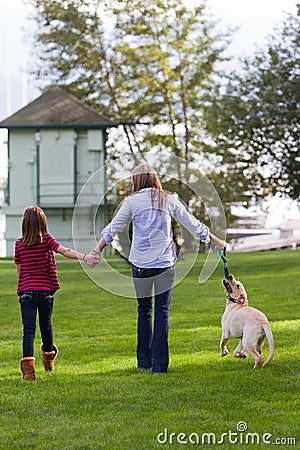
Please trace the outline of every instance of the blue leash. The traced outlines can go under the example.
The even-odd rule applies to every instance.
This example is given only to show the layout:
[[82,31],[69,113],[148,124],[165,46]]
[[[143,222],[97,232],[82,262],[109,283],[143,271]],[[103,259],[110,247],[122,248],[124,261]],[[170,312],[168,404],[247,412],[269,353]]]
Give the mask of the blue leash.
[[218,248],[217,251],[223,262],[224,266],[224,274],[226,279],[228,279],[229,275],[229,271],[227,263],[226,252],[225,248],[224,251],[225,252],[221,252]]

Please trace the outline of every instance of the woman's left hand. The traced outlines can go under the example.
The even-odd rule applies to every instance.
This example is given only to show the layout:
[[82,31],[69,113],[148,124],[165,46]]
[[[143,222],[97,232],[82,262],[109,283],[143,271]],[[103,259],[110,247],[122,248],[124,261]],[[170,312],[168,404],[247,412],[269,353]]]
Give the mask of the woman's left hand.
[[94,250],[90,252],[90,253],[85,256],[84,261],[88,266],[92,268],[97,264],[99,263],[101,258],[101,254],[99,252],[95,252]]
[[223,241],[214,235],[210,233],[211,240],[214,245],[215,245],[218,250],[222,252],[226,251],[226,242]]

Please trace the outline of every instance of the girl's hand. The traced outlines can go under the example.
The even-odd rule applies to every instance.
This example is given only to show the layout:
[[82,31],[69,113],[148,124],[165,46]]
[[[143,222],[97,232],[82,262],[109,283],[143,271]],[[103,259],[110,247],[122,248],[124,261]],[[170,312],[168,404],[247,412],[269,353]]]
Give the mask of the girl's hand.
[[99,263],[101,258],[101,254],[99,252],[95,252],[94,250],[90,252],[90,253],[85,256],[84,261],[88,266],[92,268],[97,264]]

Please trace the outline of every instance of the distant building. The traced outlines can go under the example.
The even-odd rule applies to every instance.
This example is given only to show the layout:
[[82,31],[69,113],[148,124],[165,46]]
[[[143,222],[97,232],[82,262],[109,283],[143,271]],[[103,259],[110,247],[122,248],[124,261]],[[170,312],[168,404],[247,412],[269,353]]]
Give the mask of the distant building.
[[[0,123],[0,128],[8,128],[8,170],[7,199],[3,209],[6,217],[6,228],[5,235],[7,256],[14,254],[14,242],[20,235],[20,223],[25,208],[30,205],[37,205],[44,209],[47,216],[49,228],[54,237],[65,246],[73,246],[72,237],[72,215],[77,196],[83,186],[92,174],[104,165],[106,157],[105,146],[107,128],[120,125],[100,114],[60,87],[51,87],[37,99],[10,117]],[[105,198],[106,182],[104,171],[102,178],[97,181],[97,185],[91,186],[91,194],[87,200],[85,214],[93,214],[98,207],[101,199]],[[102,200],[97,216],[97,220],[100,228],[105,219],[105,200]]]

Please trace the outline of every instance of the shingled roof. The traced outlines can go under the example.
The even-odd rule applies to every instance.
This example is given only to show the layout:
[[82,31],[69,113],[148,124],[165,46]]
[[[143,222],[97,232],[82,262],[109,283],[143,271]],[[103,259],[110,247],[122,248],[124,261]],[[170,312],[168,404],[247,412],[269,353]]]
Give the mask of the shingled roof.
[[97,111],[82,102],[77,98],[62,88],[57,86],[52,86],[38,98],[17,112],[0,123],[0,128],[17,129],[28,128],[104,128],[116,126],[120,124],[114,122],[107,117],[98,113]]

